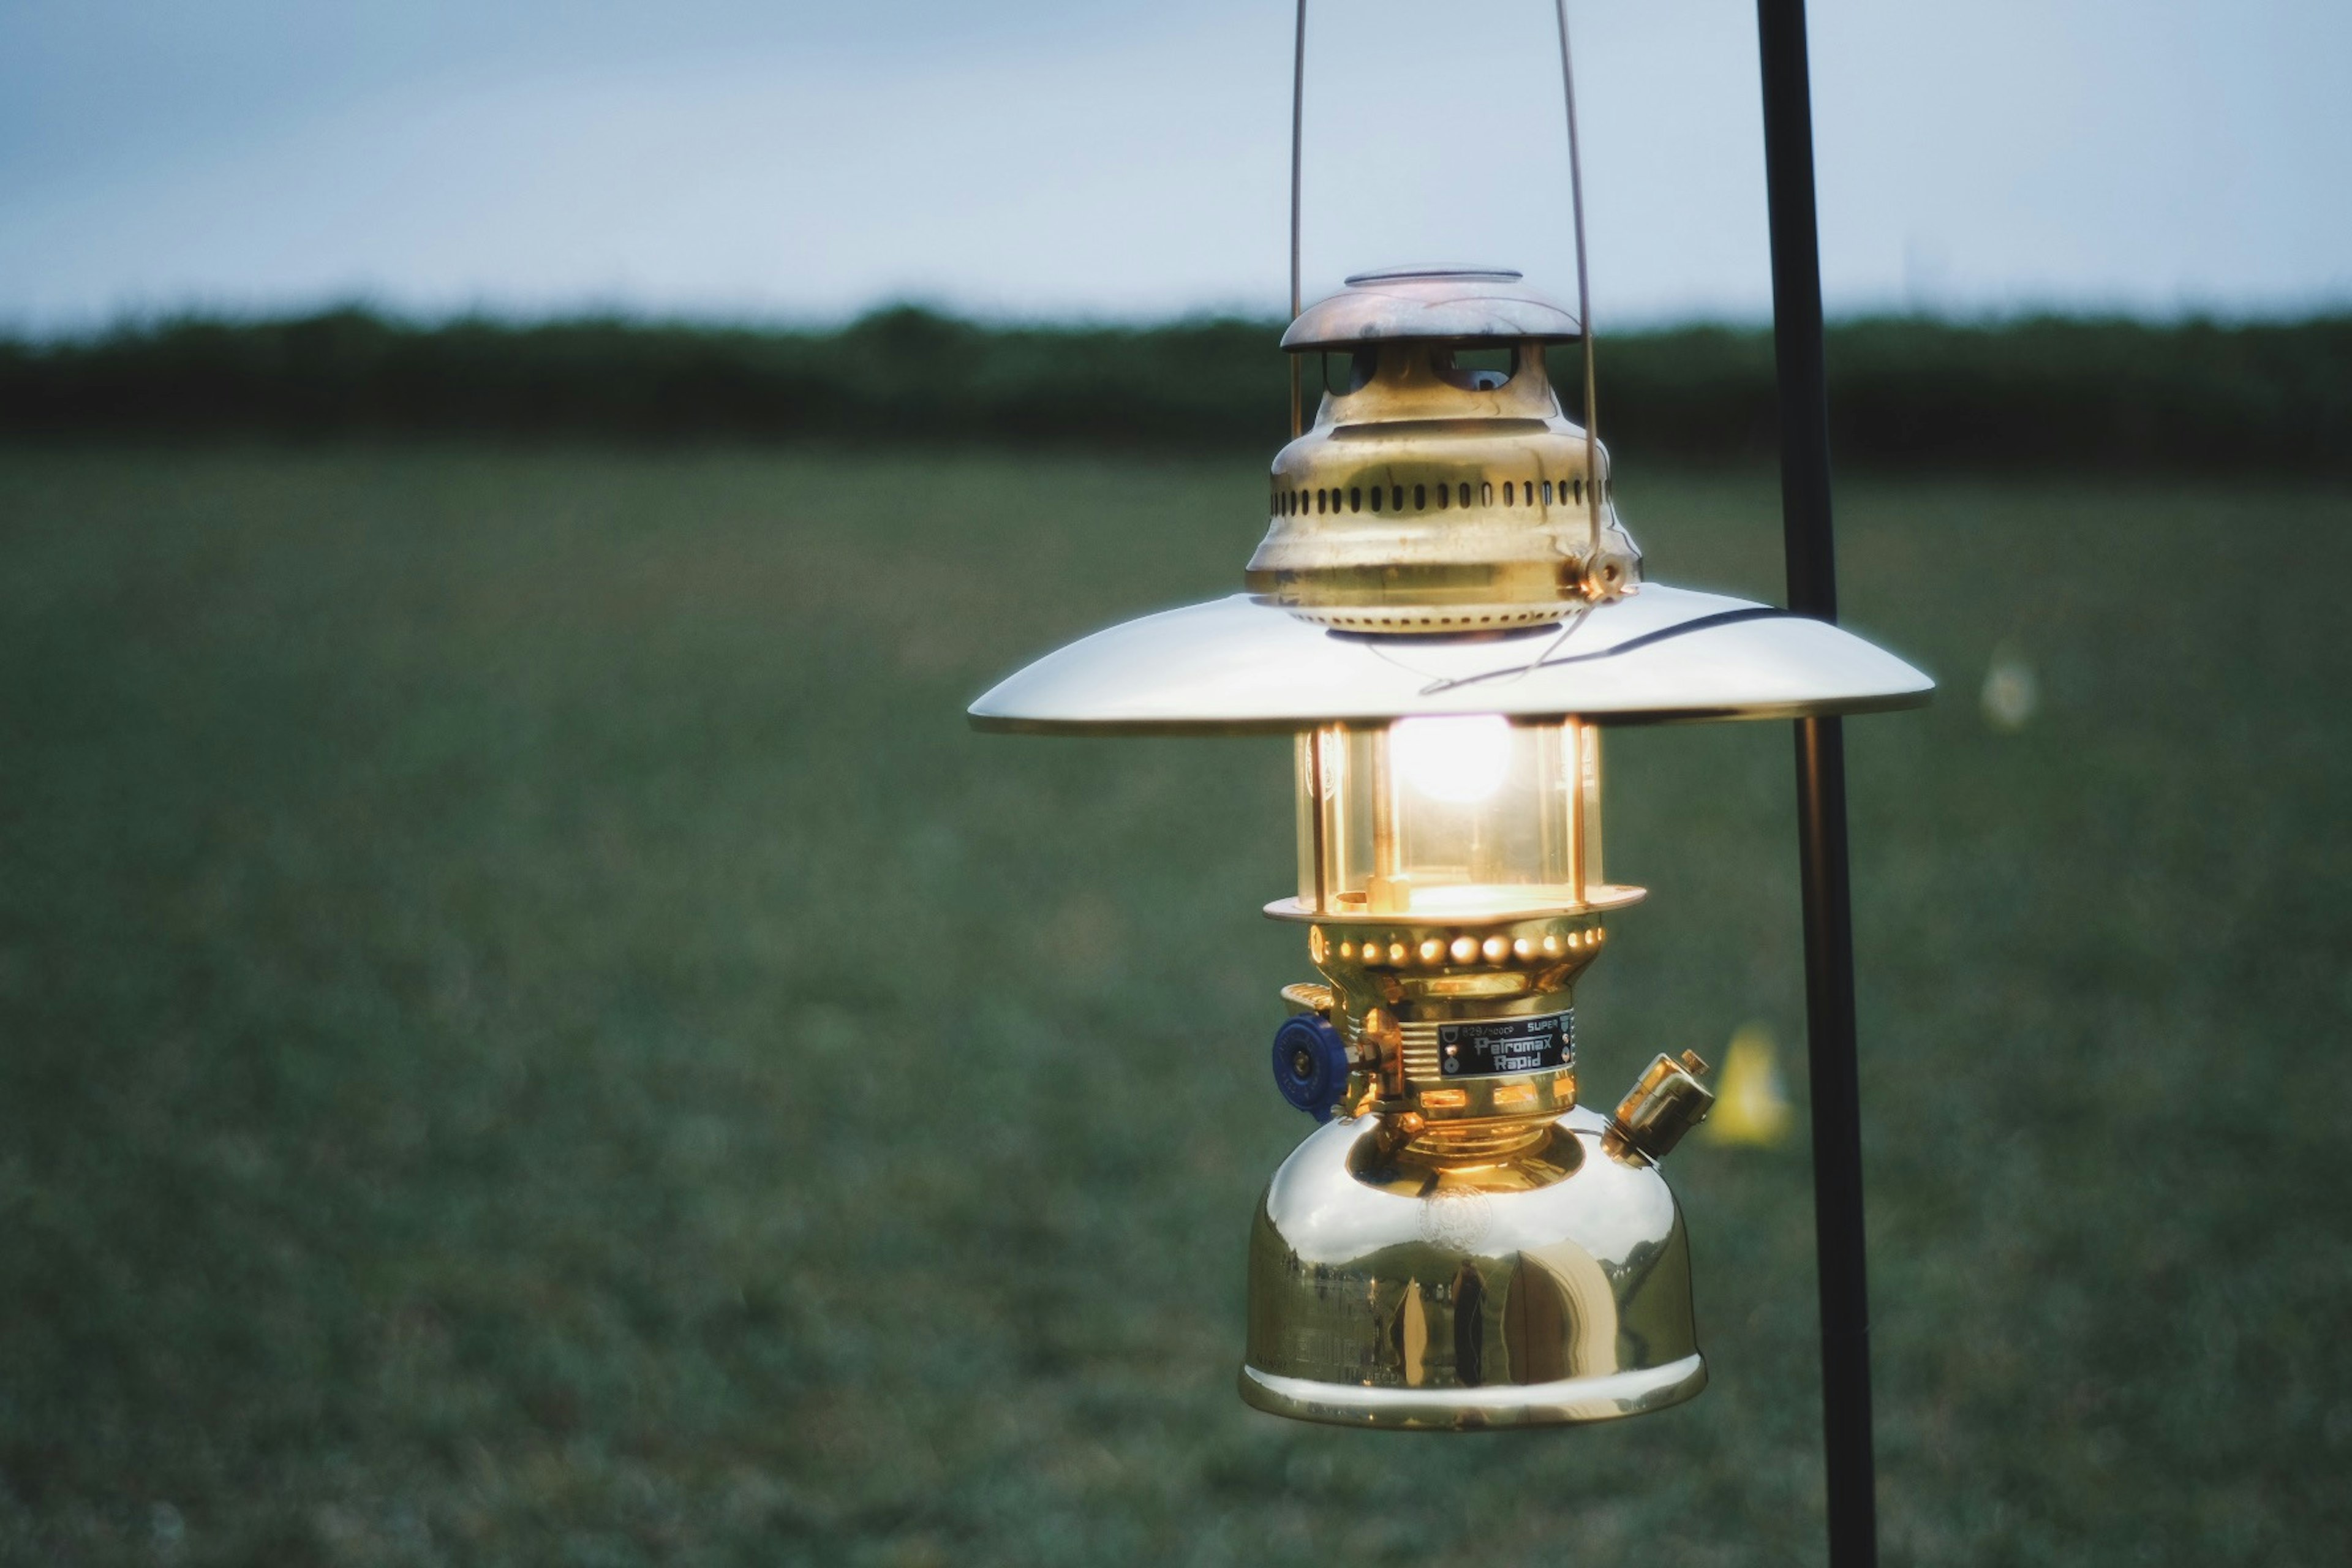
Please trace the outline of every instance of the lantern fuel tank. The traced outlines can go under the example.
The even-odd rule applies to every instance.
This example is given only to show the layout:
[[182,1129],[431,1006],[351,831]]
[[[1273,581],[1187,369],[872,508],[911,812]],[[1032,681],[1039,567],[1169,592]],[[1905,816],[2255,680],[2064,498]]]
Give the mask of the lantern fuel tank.
[[1341,1425],[1445,1429],[1590,1422],[1658,1409],[1696,1394],[1707,1378],[1693,1323],[1688,1246],[1676,1200],[1651,1165],[1610,1151],[1611,1124],[1587,1110],[1550,1119],[1521,1148],[1473,1162],[1427,1162],[1390,1145],[1392,1134],[1372,1115],[1329,1121],[1281,1165],[1262,1199],[1250,1240],[1247,1350],[1239,1386],[1245,1401],[1271,1413]]

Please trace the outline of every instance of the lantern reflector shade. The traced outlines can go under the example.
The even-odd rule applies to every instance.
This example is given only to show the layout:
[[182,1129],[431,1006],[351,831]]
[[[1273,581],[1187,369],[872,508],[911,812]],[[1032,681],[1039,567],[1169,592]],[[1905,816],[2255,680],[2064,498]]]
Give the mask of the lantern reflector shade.
[[1223,732],[1295,730],[1327,722],[1374,721],[1423,715],[1577,716],[1605,723],[1791,717],[1905,708],[1926,703],[1933,683],[1915,668],[1836,626],[1745,600],[1650,584],[1633,596],[1585,609],[1561,624],[1498,636],[1388,637],[1330,631],[1244,594],[1145,616],[1092,635],[1031,663],[982,695],[969,710],[976,728],[1034,732]]

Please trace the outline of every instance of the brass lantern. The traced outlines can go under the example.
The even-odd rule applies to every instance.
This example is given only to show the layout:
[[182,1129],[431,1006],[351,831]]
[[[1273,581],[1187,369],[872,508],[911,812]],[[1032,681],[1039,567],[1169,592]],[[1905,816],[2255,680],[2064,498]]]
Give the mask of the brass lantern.
[[1924,702],[1931,683],[1909,665],[1830,625],[1737,599],[1643,583],[1640,554],[1617,518],[1605,451],[1567,417],[1545,376],[1544,347],[1579,335],[1576,316],[1500,269],[1416,269],[1365,274],[1299,315],[1283,342],[1294,353],[1346,352],[1349,376],[1272,466],[1268,529],[1239,595],[1118,625],[1044,658],[989,690],[970,710],[981,729],[1055,732],[1289,732],[1297,736],[1297,883],[1265,912],[1302,926],[1318,979],[1286,987],[1271,1060],[1279,1091],[1320,1122],[1269,1181],[1252,1231],[1243,1397],[1274,1414],[1358,1426],[1447,1429],[1596,1421],[1677,1404],[1703,1388],[1683,1219],[1657,1164],[1711,1103],[1698,1058],[1662,1056],[1605,1111],[1579,1096],[1573,984],[1606,945],[1608,919],[1643,895],[1604,873],[1601,731],[1610,724],[1845,713]]

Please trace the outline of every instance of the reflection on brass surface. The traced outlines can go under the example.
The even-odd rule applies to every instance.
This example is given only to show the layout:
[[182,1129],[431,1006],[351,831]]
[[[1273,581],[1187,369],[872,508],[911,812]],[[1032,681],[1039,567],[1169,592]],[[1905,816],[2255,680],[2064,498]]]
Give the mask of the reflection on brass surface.
[[1309,983],[1302,983],[1283,986],[1281,994],[1288,1011],[1294,1014],[1316,1013],[1328,1015],[1334,1005],[1334,994],[1328,986]]
[[1653,1166],[1609,1159],[1601,1148],[1609,1123],[1581,1109],[1541,1123],[1533,1140],[1507,1154],[1470,1162],[1391,1148],[1376,1115],[1332,1121],[1309,1137],[1277,1171],[1262,1201],[1251,1239],[1248,1351],[1239,1386],[1249,1404],[1276,1415],[1358,1426],[1444,1429],[1596,1421],[1662,1407],[1696,1394],[1706,1378],[1692,1321],[1686,1241],[1675,1201]]

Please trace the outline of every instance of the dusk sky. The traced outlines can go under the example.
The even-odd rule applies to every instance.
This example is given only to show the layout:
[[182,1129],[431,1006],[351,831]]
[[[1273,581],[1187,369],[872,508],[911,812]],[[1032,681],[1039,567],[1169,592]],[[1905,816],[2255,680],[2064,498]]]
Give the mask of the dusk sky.
[[[886,300],[916,299],[988,314],[1142,319],[1225,308],[1273,313],[1284,289],[1291,9],[1288,0],[1087,0],[584,3],[17,0],[0,11],[0,327],[45,332],[180,308],[274,311],[350,299],[430,315],[477,309],[538,316],[590,309],[764,321],[833,321]],[[1826,287],[1833,310],[1924,309],[1961,315],[2042,308],[2269,315],[2352,302],[2352,6],[2342,0],[1813,0],[1811,11]],[[1319,0],[1310,8],[1306,255],[1310,295],[1360,267],[1420,259],[1507,264],[1562,294],[1574,288],[1551,12],[1540,0]],[[1769,295],[1752,5],[1746,0],[1583,0],[1576,5],[1598,324],[1763,316]]]

